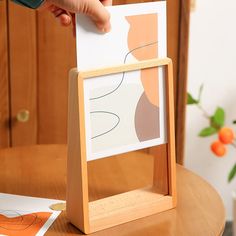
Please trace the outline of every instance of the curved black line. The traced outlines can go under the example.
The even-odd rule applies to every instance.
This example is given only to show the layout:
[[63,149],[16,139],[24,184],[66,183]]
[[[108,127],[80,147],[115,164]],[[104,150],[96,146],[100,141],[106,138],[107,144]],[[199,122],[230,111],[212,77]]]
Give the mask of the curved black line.
[[117,123],[112,128],[107,131],[97,135],[91,138],[91,139],[95,139],[96,138],[104,135],[110,132],[116,128],[120,122],[120,117],[116,114],[111,112],[105,111],[94,111],[89,113],[92,113],[90,114],[97,113],[103,113],[112,115],[117,117],[118,119]]
[[32,220],[31,224],[28,225],[24,230],[28,229],[30,227],[35,224],[38,224],[42,222],[43,221],[39,218],[40,221],[38,222],[36,222],[38,218],[38,215],[34,213],[29,214],[32,215],[35,217],[33,221]]
[[[4,214],[4,212],[12,212],[16,214],[18,216],[16,217],[20,217],[21,223],[23,220],[23,216],[21,214],[14,210],[2,210],[1,209],[0,214]],[[4,227],[0,226],[0,228],[6,229]]]
[[[32,215],[34,218],[34,220],[28,225],[24,228],[20,229],[11,229],[4,227],[0,226],[0,228],[7,230],[20,231],[26,230],[27,229],[32,226],[32,225],[41,223],[42,221],[42,219],[38,217],[39,216],[35,213],[26,213],[26,215],[23,215],[16,211],[12,210],[3,210],[5,211],[0,211],[0,215],[2,212],[4,215],[4,212],[13,212],[19,216],[17,217],[20,217],[22,223],[24,216],[28,215]],[[13,224],[16,225],[25,225],[23,224]],[[38,223],[37,221],[38,219]]]
[[[91,98],[90,99],[90,100],[94,100],[102,98],[107,96],[113,93],[117,90],[119,89],[119,88],[122,84],[124,79],[125,73],[124,71],[122,74],[122,77],[120,82],[117,86],[116,88],[109,92],[103,95],[97,97]],[[154,42],[144,45],[138,47],[133,49],[126,54],[123,62],[125,65],[128,56],[129,54],[139,49],[153,45],[158,43],[158,41]]]
[[[116,128],[120,122],[120,118],[117,114],[107,111],[93,111],[89,113],[91,114],[94,113],[105,113],[113,115],[117,117],[118,118],[118,122],[117,123],[114,127],[107,131],[101,134],[95,136],[90,139],[94,139],[96,138],[104,135],[110,132]],[[119,89],[122,84],[124,80],[125,75],[125,71],[124,73],[123,71],[121,81],[119,83],[116,88],[115,88],[109,92],[103,95],[96,97],[88,99],[90,100],[90,101],[98,99],[100,99],[109,95],[113,93]],[[157,41],[143,45],[140,46],[129,51],[125,56],[123,63],[125,64],[128,56],[131,53],[139,49],[146,47],[151,46],[158,43],[158,41]]]

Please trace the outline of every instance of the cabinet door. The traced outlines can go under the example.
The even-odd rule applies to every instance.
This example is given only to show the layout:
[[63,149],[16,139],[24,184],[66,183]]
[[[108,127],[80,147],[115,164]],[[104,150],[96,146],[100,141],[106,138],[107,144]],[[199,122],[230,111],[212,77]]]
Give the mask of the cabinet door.
[[7,7],[6,0],[1,0],[0,3],[0,148],[4,147],[8,147],[10,143],[9,120],[9,94],[8,73],[8,43],[7,38],[8,40],[7,29]]
[[[9,7],[8,11],[9,17],[9,44],[10,64],[9,62],[10,70],[10,78],[11,114],[11,142],[13,146],[19,145],[34,144],[37,142],[37,114],[36,116],[37,108],[37,52],[36,29],[36,12],[20,6],[9,1]],[[18,114],[25,111],[29,111],[29,120],[16,119]]]
[[38,51],[38,107],[38,143],[67,143],[67,117],[68,95],[68,73],[71,68],[76,67],[76,56],[75,39],[73,36],[71,27],[67,28],[60,26],[59,24],[52,15],[46,12],[38,12],[37,29]]
[[[11,137],[13,146],[34,144],[39,143],[66,143],[67,131],[67,95],[68,73],[69,69],[76,66],[75,59],[75,40],[72,35],[71,28],[62,28],[49,12],[37,12],[17,5],[9,2],[9,28],[10,61],[11,107]],[[24,116],[29,116],[26,120]]]

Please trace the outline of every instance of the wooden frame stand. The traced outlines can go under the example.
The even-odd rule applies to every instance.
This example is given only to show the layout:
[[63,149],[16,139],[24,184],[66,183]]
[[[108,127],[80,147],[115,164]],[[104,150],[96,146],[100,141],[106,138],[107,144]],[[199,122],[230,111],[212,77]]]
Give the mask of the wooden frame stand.
[[[172,61],[168,58],[162,59],[153,59],[145,61],[96,70],[83,72],[79,72],[74,69],[70,71],[69,102],[68,133],[67,195],[67,216],[71,223],[87,234],[140,218],[176,207],[176,171],[174,129],[174,116],[173,83],[173,74]],[[165,73],[165,91],[166,113],[167,144],[162,145],[160,157],[154,159],[154,169],[153,186],[142,189],[138,189],[91,202],[89,202],[88,191],[87,163],[86,154],[85,128],[84,107],[84,96],[83,81],[86,79],[111,74],[158,67],[163,66],[166,68]]]

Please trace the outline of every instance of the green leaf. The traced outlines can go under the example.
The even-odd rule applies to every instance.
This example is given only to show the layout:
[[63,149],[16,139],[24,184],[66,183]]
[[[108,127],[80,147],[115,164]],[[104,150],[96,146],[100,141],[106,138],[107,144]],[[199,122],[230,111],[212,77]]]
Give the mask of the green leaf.
[[236,120],[235,120],[231,123],[236,124]]
[[198,104],[198,101],[195,99],[193,97],[190,93],[187,93],[187,104],[189,105]]
[[203,90],[204,86],[202,83],[199,89],[198,99],[198,103],[200,103],[201,99],[201,97]]
[[199,136],[201,137],[205,137],[210,136],[216,133],[217,133],[217,129],[213,127],[206,127],[208,128],[204,128],[204,129],[200,131]]
[[225,113],[223,109],[219,107],[218,107],[215,112],[213,116],[212,117],[212,125],[217,128],[221,128],[224,124],[225,120]]
[[214,117],[215,116],[211,116],[210,119],[210,126],[216,128],[214,129],[220,130],[221,127],[215,122]]
[[230,172],[228,176],[228,182],[231,182],[234,177],[235,177],[236,173],[236,164],[234,164],[234,165]]

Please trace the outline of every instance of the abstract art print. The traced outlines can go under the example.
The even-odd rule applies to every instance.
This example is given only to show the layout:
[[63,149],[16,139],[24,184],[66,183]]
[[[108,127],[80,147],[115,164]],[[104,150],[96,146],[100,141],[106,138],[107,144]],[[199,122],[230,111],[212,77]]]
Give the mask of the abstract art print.
[[48,199],[40,198],[35,198],[31,197],[8,194],[0,193],[0,235],[21,236],[43,236],[48,229],[56,219],[61,212],[62,211],[56,211],[49,209],[50,205],[60,202],[57,200]]
[[[92,160],[131,151],[145,148],[166,143],[165,104],[165,89],[164,72],[162,68],[155,67],[141,70],[126,72],[92,78],[84,80],[84,97],[87,159]],[[99,34],[90,20],[85,16],[77,15],[77,56],[78,70],[83,71],[124,64],[132,63],[157,58],[166,58],[166,2],[151,2],[153,3],[132,4],[120,6],[108,7],[111,17],[111,32],[104,34]]]

